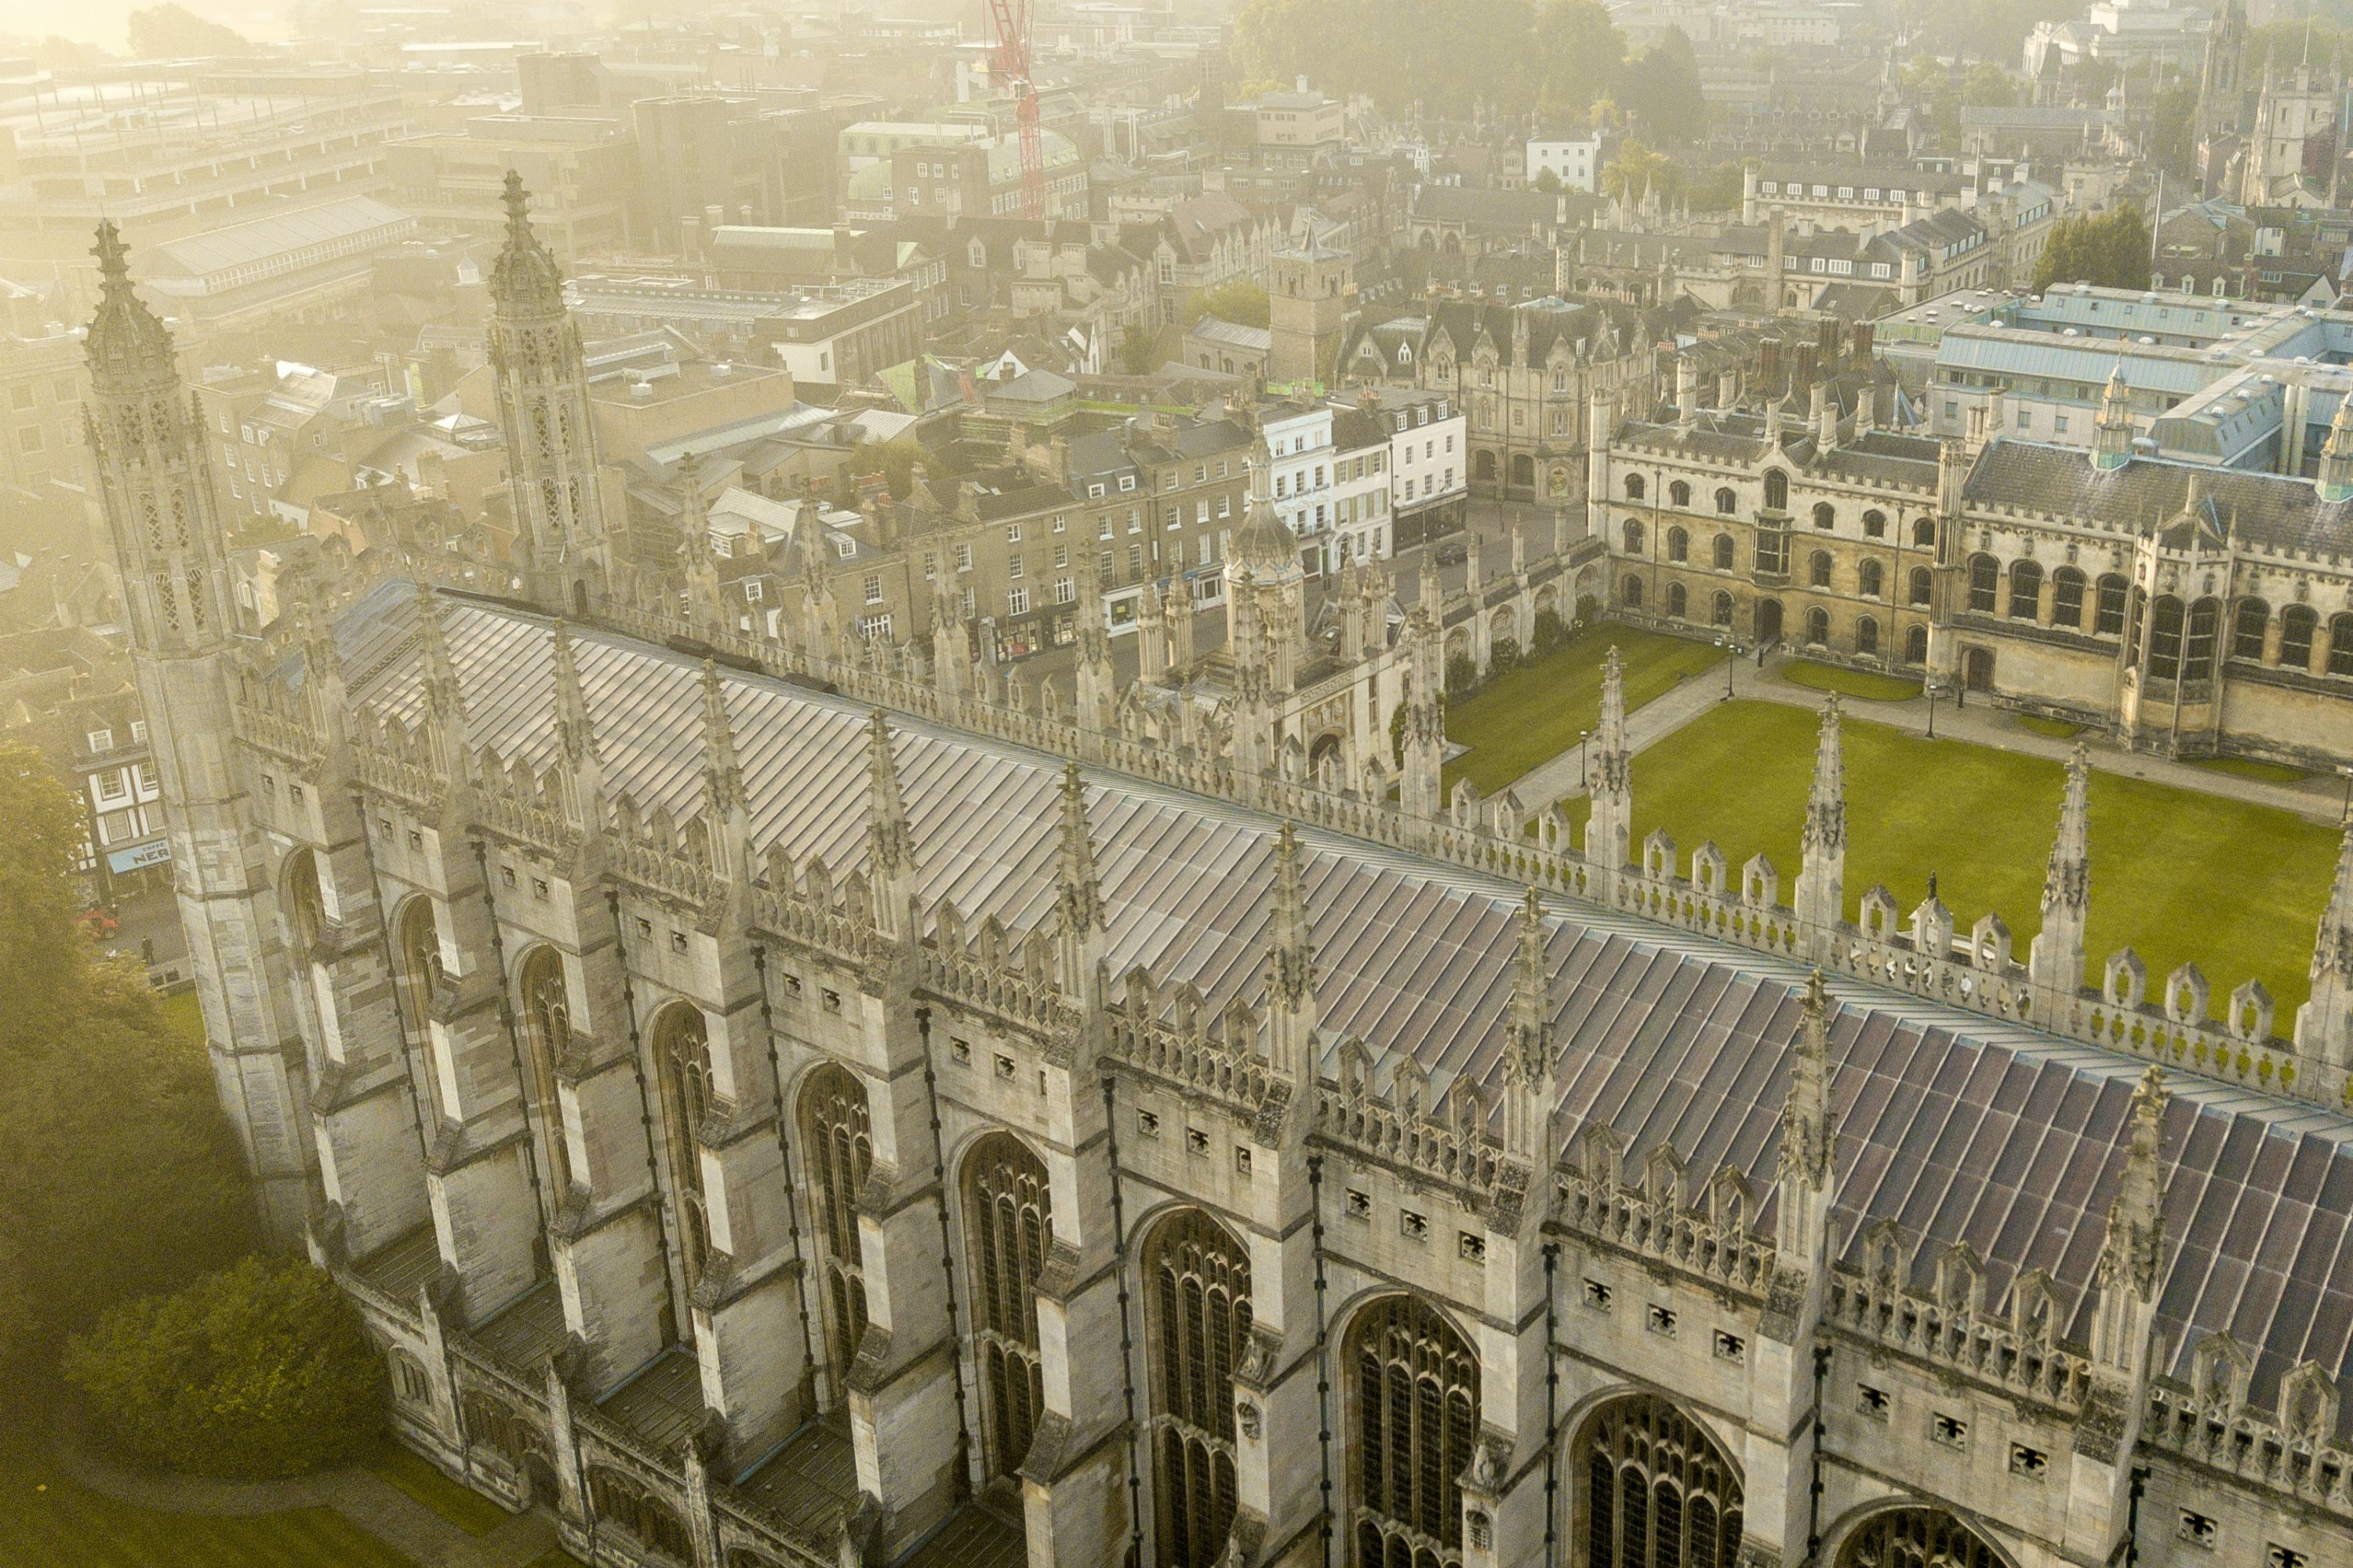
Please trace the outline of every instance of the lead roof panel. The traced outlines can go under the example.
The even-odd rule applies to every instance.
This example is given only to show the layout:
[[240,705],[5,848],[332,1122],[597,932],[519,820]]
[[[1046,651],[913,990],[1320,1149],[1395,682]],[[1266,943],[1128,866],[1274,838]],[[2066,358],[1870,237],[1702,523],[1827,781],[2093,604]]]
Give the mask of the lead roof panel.
[[[1988,1303],[1999,1309],[2020,1272],[2049,1270],[2075,1339],[2082,1339],[2139,1062],[1862,983],[1841,980],[1831,1023],[1832,1099],[1839,1117],[1837,1232],[1850,1265],[1863,1257],[1865,1228],[1884,1218],[1904,1226],[1915,1284],[1928,1281],[1944,1248],[1965,1240],[1984,1258]],[[1586,1126],[1607,1121],[1624,1141],[1628,1170],[1664,1143],[1685,1160],[1693,1193],[1726,1164],[1751,1182],[1767,1229],[1802,970],[1771,958],[1556,897],[1546,901],[1558,1135],[1564,1156]],[[2353,1263],[2345,1249],[2353,1197],[2353,1120],[2317,1107],[2180,1074],[2165,1127],[2167,1251],[2158,1320],[2180,1376],[2205,1334],[2227,1330],[2257,1351],[2254,1400],[2269,1402],[2282,1375],[2308,1356],[2342,1383],[2353,1374]],[[1409,1054],[1440,1097],[1465,1072],[1495,1099],[1521,892],[1508,882],[1309,830],[1301,834],[1327,1073],[1344,1035],[1365,1040],[1380,1086]],[[1114,976],[1143,963],[1159,984],[1188,981],[1216,1008],[1238,995],[1260,1004],[1278,821],[1260,813],[1106,772],[1087,774],[1086,803]],[[973,927],[992,914],[1016,937],[1050,917],[1060,835],[1058,759],[907,717],[892,718],[893,755],[914,841],[922,907],[953,898]],[[869,715],[849,700],[763,676],[719,672],[746,790],[755,864],[776,847],[797,865],[818,854],[837,879],[865,863]],[[573,630],[574,650],[609,790],[682,821],[702,809],[702,671],[686,655],[597,631]],[[436,597],[473,748],[544,767],[555,760],[552,623],[489,600]],[[391,583],[364,597],[337,625],[353,705],[413,726],[425,716],[423,649],[414,590]]]

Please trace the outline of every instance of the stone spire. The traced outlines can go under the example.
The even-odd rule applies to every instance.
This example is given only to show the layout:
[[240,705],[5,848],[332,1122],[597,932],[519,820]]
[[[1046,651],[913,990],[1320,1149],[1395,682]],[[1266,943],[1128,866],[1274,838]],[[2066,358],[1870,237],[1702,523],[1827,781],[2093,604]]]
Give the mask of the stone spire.
[[952,701],[960,698],[967,690],[972,674],[973,651],[958,593],[943,579],[934,591],[932,630],[934,684],[941,695]]
[[887,937],[903,937],[908,928],[910,901],[914,893],[914,845],[900,788],[892,732],[881,708],[871,710],[869,727],[870,777],[867,837],[876,927]]
[[1440,812],[1445,704],[1440,635],[1427,598],[1418,601],[1408,617],[1405,631],[1408,646],[1404,708],[1400,809],[1408,820],[1434,821]]
[[1812,974],[1805,991],[1799,1033],[1790,1051],[1790,1075],[1781,1118],[1781,1140],[1776,1179],[1778,1192],[1776,1254],[1785,1263],[1811,1271],[1822,1258],[1827,1244],[1829,1211],[1834,1186],[1836,1118],[1830,1106],[1829,1001],[1823,977],[1819,969]]
[[1801,861],[1795,889],[1795,910],[1799,921],[1827,932],[1843,920],[1843,863],[1847,839],[1839,701],[1835,694],[1826,700],[1819,731],[1817,758],[1801,842]]
[[[1082,728],[1105,733],[1115,727],[1116,687],[1103,604],[1096,553],[1091,546],[1082,546],[1077,567],[1073,610],[1075,640],[1074,693],[1079,725]],[[1146,583],[1141,597],[1152,599],[1154,586]]]
[[2089,883],[2087,793],[2089,768],[2087,748],[2080,743],[2074,747],[2067,767],[2063,801],[2057,832],[2049,857],[2041,904],[2042,926],[2029,950],[2030,981],[2050,995],[2052,1002],[2073,998],[2083,984]]
[[82,418],[100,502],[120,573],[133,651],[164,658],[204,657],[225,652],[234,629],[226,531],[216,514],[216,495],[202,425],[178,378],[171,334],[137,294],[129,276],[127,252],[112,222],[100,224],[92,253],[100,263],[100,296],[85,337],[91,393]]
[[1061,817],[1056,904],[1060,918],[1058,939],[1060,990],[1091,1012],[1099,1000],[1097,967],[1103,952],[1106,933],[1105,914],[1092,848],[1083,779],[1076,761],[1066,765],[1060,789]]
[[567,781],[573,808],[585,836],[591,839],[600,835],[605,824],[602,758],[585,696],[575,644],[566,623],[559,618],[553,626],[554,694],[559,767]]
[[160,379],[177,383],[171,334],[137,294],[130,279],[127,250],[113,222],[107,218],[99,224],[92,253],[99,261],[101,294],[86,335],[85,347],[95,391],[115,390],[130,383],[151,384]]
[[438,765],[451,784],[465,779],[470,752],[466,726],[466,705],[446,637],[438,598],[422,583],[413,585],[413,602],[419,632],[427,722]]
[[2353,816],[2346,821],[2332,891],[2320,920],[2309,969],[2310,999],[2297,1010],[2295,1041],[2298,1056],[2307,1063],[2328,1069],[2330,1086],[2340,1080],[2353,1061]]
[[2137,1381],[2143,1370],[2158,1293],[2164,1243],[2162,1160],[2163,1122],[2170,1100],[2161,1068],[2152,1063],[2131,1097],[2125,1162],[2110,1208],[2097,1270],[2097,1304],[2090,1336],[2095,1375]]
[[2322,452],[2317,479],[2321,497],[2325,502],[2337,503],[2353,499],[2353,394],[2340,398]]
[[609,586],[610,559],[586,365],[578,329],[565,312],[560,271],[531,225],[520,175],[508,172],[504,196],[507,217],[505,243],[492,268],[489,290],[492,309],[486,337],[508,460],[509,494],[529,595],[548,609],[580,616]]
[[1137,618],[1138,681],[1147,684],[1156,682],[1166,672],[1169,663],[1167,639],[1163,600],[1157,584],[1146,583],[1137,596]]
[[707,808],[715,819],[724,819],[744,810],[746,801],[743,775],[733,736],[732,718],[727,708],[723,683],[715,662],[706,659],[702,666],[702,739]]
[[2120,359],[2114,368],[2104,390],[2101,408],[2097,418],[2093,459],[2094,467],[2105,471],[2123,467],[2131,458],[2133,431],[2129,396]]
[[1269,1018],[1269,1057],[1275,1075],[1292,1085],[1299,1103],[1313,1087],[1317,1065],[1315,1033],[1319,1017],[1315,995],[1315,954],[1303,884],[1300,850],[1294,825],[1286,820],[1277,838],[1272,909],[1270,914],[1265,976]]
[[1551,1028],[1552,1009],[1546,958],[1547,931],[1537,890],[1527,888],[1518,912],[1512,1001],[1506,1029],[1504,1090],[1504,1147],[1507,1156],[1535,1165],[1545,1164],[1543,1143],[1555,1074]]
[[1273,762],[1273,713],[1266,641],[1255,577],[1246,567],[1229,579],[1230,625],[1234,628],[1230,654],[1233,670],[1233,697],[1229,762],[1236,771],[1248,777],[1265,773]]
[[1609,648],[1605,664],[1599,718],[1591,770],[1590,808],[1585,843],[1585,858],[1606,876],[1613,877],[1624,871],[1631,853],[1630,755],[1626,738],[1622,661],[1617,648]]
[[560,316],[565,313],[561,270],[539,238],[529,217],[529,198],[519,172],[510,168],[504,177],[501,201],[505,213],[504,244],[491,269],[489,292],[497,308],[505,314],[527,313]]

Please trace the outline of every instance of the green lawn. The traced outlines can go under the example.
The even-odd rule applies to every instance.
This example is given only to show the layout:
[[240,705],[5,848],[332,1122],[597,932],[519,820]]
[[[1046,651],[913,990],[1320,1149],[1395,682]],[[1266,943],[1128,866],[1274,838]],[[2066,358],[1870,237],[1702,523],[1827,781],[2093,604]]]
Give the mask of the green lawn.
[[[2194,960],[2208,978],[2218,1010],[2241,980],[2261,978],[2277,1001],[2275,1028],[2284,1034],[2309,989],[2306,966],[2336,865],[2337,832],[2284,812],[2094,770],[2089,789],[2092,892],[2087,967],[2095,982],[2109,952],[2130,943],[2147,965],[2153,998],[2173,967]],[[1929,873],[1963,931],[1989,911],[2009,922],[2021,962],[2038,927],[2042,881],[2064,788],[2061,763],[1947,739],[1933,742],[1849,716],[1842,728],[1849,827],[1845,900],[1850,919],[1873,884],[1884,882],[1905,915],[1924,897]],[[1785,903],[1792,895],[1819,716],[1783,705],[1739,701],[1716,709],[1633,759],[1635,841],[1662,825],[1676,839],[1681,870],[1696,845],[1712,837],[1737,869],[1760,850],[1776,863]],[[1587,803],[1579,798],[1563,808],[1582,828]]]
[[472,1536],[487,1535],[512,1516],[488,1498],[453,1481],[420,1456],[388,1440],[367,1461],[367,1467],[396,1489]]
[[1483,796],[1498,793],[1526,771],[1577,746],[1580,731],[1594,728],[1599,720],[1602,668],[1609,647],[1617,646],[1623,661],[1626,706],[1630,713],[1670,690],[1685,678],[1712,670],[1720,673],[1725,655],[1708,644],[1613,625],[1588,630],[1556,651],[1514,669],[1459,703],[1450,701],[1447,717],[1449,739],[1472,748],[1445,768],[1442,787],[1451,791],[1457,778],[1468,778]]
[[24,1441],[0,1445],[0,1568],[413,1568],[406,1559],[329,1509],[310,1509],[241,1518],[214,1518],[153,1511],[96,1495],[69,1481],[56,1465]]
[[1868,701],[1898,702],[1919,697],[1923,689],[1920,682],[1804,661],[1793,661],[1780,667],[1778,673],[1782,679],[1792,684]]
[[2193,765],[2210,771],[2261,781],[2288,784],[2299,783],[2310,777],[2305,770],[2254,759],[2233,758],[2212,758],[2195,760]]
[[2028,714],[2016,714],[2011,716],[2018,726],[2031,733],[2051,738],[2070,739],[2082,733],[2085,726],[2076,723]]
[[200,1044],[205,1042],[205,1032],[198,993],[194,988],[185,991],[161,998],[161,1005],[167,1019],[174,1026],[183,1031],[190,1041]]

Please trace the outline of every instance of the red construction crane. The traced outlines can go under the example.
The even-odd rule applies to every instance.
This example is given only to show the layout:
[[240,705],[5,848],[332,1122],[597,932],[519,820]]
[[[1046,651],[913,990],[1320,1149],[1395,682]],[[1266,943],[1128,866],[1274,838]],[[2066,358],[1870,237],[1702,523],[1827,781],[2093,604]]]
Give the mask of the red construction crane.
[[1045,185],[1039,109],[1031,75],[1032,0],[987,0],[997,36],[991,68],[1014,97],[1022,179],[1022,215],[1035,219],[1046,216]]

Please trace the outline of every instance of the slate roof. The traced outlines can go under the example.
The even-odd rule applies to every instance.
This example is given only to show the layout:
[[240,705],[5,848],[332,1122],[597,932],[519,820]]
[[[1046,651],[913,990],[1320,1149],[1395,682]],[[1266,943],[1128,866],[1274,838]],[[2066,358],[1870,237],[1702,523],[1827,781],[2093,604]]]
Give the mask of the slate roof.
[[1973,504],[2007,504],[2135,531],[2168,522],[2183,511],[2193,478],[2215,519],[2250,543],[2276,550],[2353,555],[2353,502],[2324,503],[2315,483],[2300,478],[2137,457],[2118,470],[2096,469],[2083,450],[2003,440],[1989,442],[1971,471],[1964,493]]
[[[1925,1285],[1945,1246],[1968,1241],[1987,1262],[1988,1303],[1998,1310],[2021,1270],[2048,1269],[2073,1338],[2087,1335],[2096,1255],[2124,1157],[2121,1135],[2139,1062],[1900,994],[1841,980],[1831,1031],[1832,1097],[1839,1118],[1837,1233],[1853,1263],[1870,1223],[1893,1218],[1918,1243],[1912,1279]],[[1699,1173],[1728,1164],[1770,1192],[1802,974],[1795,965],[1557,897],[1546,903],[1559,1130],[1567,1139],[1604,1120],[1627,1139],[1628,1170],[1665,1142]],[[2158,1324],[2181,1376],[2204,1333],[2225,1330],[2258,1351],[2252,1400],[2268,1404],[2283,1373],[2309,1358],[2343,1383],[2353,1372],[2353,1259],[2344,1250],[2353,1209],[2353,1118],[2182,1073],[2166,1122],[2165,1272]],[[1503,880],[1312,830],[1303,834],[1303,884],[1316,948],[1327,1073],[1343,1034],[1365,1040],[1381,1086],[1409,1052],[1441,1095],[1459,1073],[1497,1086],[1520,890]],[[1115,976],[1144,963],[1159,981],[1191,980],[1215,1009],[1239,994],[1259,1001],[1278,824],[1272,817],[1122,776],[1089,774],[1087,801]],[[1050,917],[1057,856],[1059,760],[904,716],[894,718],[895,754],[925,908],[951,897],[973,922],[991,913],[1017,932]],[[764,677],[721,672],[747,793],[754,853],[821,854],[837,878],[864,864],[868,790],[866,714],[851,701]],[[703,800],[701,672],[685,655],[581,629],[575,652],[609,790],[685,819]],[[452,593],[437,599],[473,744],[544,768],[556,756],[551,626],[537,616]],[[425,707],[417,601],[406,584],[385,583],[342,615],[336,632],[355,706],[418,722]]]

